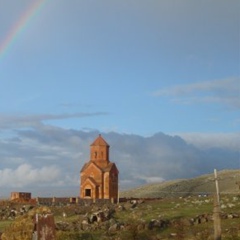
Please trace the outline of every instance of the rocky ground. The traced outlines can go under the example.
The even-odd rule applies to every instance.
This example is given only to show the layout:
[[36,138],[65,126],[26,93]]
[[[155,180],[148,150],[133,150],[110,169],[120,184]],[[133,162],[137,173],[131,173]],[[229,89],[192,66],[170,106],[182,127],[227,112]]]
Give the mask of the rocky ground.
[[[117,204],[92,205],[80,206],[75,205],[43,207],[31,205],[7,202],[0,204],[0,224],[7,222],[12,224],[2,230],[4,233],[2,237],[3,240],[9,240],[13,239],[18,240],[31,240],[32,228],[33,226],[32,221],[35,213],[51,212],[54,216],[57,235],[56,239],[62,240],[87,239],[110,239],[114,240],[127,239],[141,239],[145,240],[172,239],[213,239],[213,198],[209,196],[207,197],[195,197],[148,200],[129,200],[123,203]],[[240,239],[240,197],[226,195],[221,198],[221,218],[223,239]],[[12,236],[14,231],[28,231],[29,235],[25,238],[18,238]]]

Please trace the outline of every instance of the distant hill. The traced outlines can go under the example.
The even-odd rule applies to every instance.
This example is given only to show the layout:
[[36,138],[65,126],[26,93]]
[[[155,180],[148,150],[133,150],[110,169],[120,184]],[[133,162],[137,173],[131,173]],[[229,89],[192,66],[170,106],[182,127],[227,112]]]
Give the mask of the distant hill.
[[[216,187],[214,179],[214,173],[210,174],[204,175],[194,178],[190,179],[182,179],[163,182],[151,184],[144,185],[134,189],[123,191],[120,193],[120,197],[132,197],[143,198],[178,197],[186,197],[191,195],[195,195],[214,194],[216,190]],[[240,170],[224,170],[218,172],[218,179],[220,194],[240,194],[239,185],[240,187]]]

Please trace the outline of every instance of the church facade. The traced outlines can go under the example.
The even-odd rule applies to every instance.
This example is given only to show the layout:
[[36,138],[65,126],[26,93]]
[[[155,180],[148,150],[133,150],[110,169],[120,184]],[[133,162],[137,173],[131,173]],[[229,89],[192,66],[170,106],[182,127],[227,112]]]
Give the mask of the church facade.
[[108,199],[116,202],[118,198],[118,176],[119,172],[115,163],[109,161],[109,149],[110,147],[100,134],[90,146],[90,160],[86,163],[85,163],[80,172],[80,182],[81,180],[80,189],[80,198],[85,199]]

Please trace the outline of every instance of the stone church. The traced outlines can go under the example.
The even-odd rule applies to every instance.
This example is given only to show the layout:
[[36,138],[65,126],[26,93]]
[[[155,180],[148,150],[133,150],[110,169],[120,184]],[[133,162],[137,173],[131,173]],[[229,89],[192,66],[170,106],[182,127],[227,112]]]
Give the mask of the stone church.
[[119,172],[115,164],[115,163],[110,162],[109,157],[109,150],[110,146],[108,144],[100,134],[90,146],[90,160],[86,163],[85,163],[80,172],[81,183],[80,188],[80,198],[87,199],[108,199],[112,201],[116,202],[118,198],[118,176]]

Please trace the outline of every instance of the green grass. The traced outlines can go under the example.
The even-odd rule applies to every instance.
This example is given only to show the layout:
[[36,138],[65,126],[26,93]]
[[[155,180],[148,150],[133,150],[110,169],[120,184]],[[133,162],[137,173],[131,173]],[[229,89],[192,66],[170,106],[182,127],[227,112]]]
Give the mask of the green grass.
[[[168,238],[171,233],[178,233],[183,239],[187,239],[192,237],[192,239],[207,239],[208,236],[213,236],[213,222],[211,221],[191,226],[187,226],[181,223],[181,219],[189,219],[194,218],[200,215],[205,214],[211,215],[213,212],[213,200],[211,197],[207,198],[203,198],[191,197],[193,198],[179,199],[181,198],[171,199],[166,199],[144,203],[140,205],[135,209],[120,212],[116,213],[116,217],[119,221],[136,222],[140,219],[148,222],[152,219],[157,219],[161,218],[167,220],[174,220],[180,222],[174,227],[172,226],[165,229],[159,230],[151,230],[153,231],[145,230],[144,232],[150,235],[158,235],[162,238]],[[222,228],[223,236],[227,239],[238,239],[240,231],[240,218],[233,219],[222,219]],[[222,209],[222,212],[227,213],[235,213],[240,214],[240,201],[238,201],[230,208]],[[222,204],[226,204],[232,201],[232,197],[226,196],[222,196]]]
[[79,216],[78,215],[74,215],[68,216],[64,218],[63,216],[57,215],[54,217],[55,221],[55,222],[59,222],[62,221],[67,222],[71,222],[79,220]]
[[94,232],[86,232],[82,233],[76,232],[58,232],[57,235],[57,240],[97,240],[101,239],[101,232],[96,232],[96,231]]
[[6,227],[10,225],[13,221],[9,220],[4,220],[6,221],[0,221],[0,232],[3,232]]
[[[123,223],[130,228],[112,233],[107,233],[108,227],[98,230],[90,232],[67,231],[63,232],[58,231],[58,240],[96,239],[100,240],[104,234],[107,240],[119,237],[119,239],[130,239],[147,240],[156,235],[160,239],[192,239],[196,240],[204,239],[208,239],[209,236],[213,237],[213,221],[190,226],[184,224],[184,221],[194,218],[199,215],[206,214],[211,215],[213,212],[213,198],[210,196],[206,198],[200,198],[196,197],[167,199],[149,201],[139,204],[134,208],[130,208],[129,203],[120,203],[126,206],[126,210],[117,210],[113,217],[120,223]],[[79,210],[81,215],[87,213],[91,213],[90,209],[78,206],[67,206],[63,207],[51,207],[55,217],[55,222],[66,222],[71,223],[76,222],[80,223],[82,217],[75,214],[75,210]],[[240,239],[240,218],[236,218],[232,219],[222,219],[222,227],[223,239]],[[225,195],[221,196],[221,205],[234,204],[230,207],[222,208],[222,212],[227,213],[235,213],[240,215],[240,198],[233,202],[233,196]],[[169,221],[174,221],[175,224],[162,229],[156,229],[150,230],[147,228],[148,224],[152,219],[161,219]],[[2,231],[13,221],[0,221],[0,231]],[[145,222],[145,229],[140,229],[137,228],[141,222]],[[173,233],[178,234],[178,238],[169,236]],[[64,218],[61,214],[66,211],[67,216]]]
[[119,219],[123,219],[130,218],[135,214],[139,213],[141,215],[140,217],[147,221],[152,219],[161,217],[165,219],[168,219],[184,217],[192,218],[200,214],[207,213],[212,213],[213,207],[213,205],[211,201],[207,202],[199,202],[198,204],[198,199],[192,198],[194,199],[179,199],[161,200],[149,202],[143,203],[145,204],[138,205],[137,209],[132,209],[130,212],[128,211],[119,212],[116,214]]

